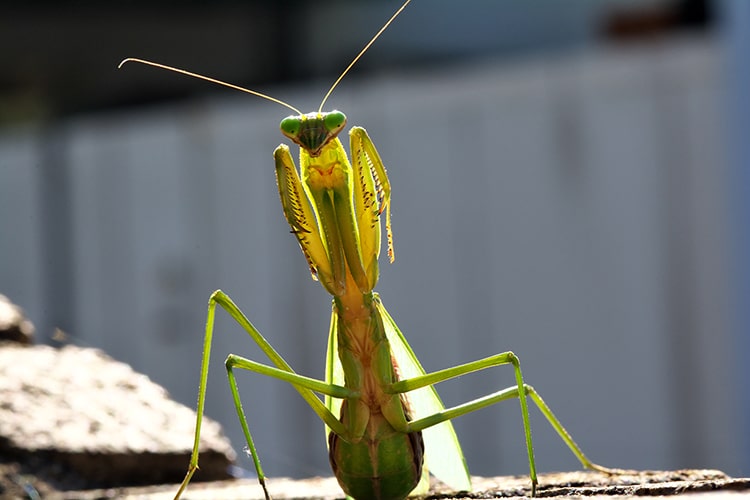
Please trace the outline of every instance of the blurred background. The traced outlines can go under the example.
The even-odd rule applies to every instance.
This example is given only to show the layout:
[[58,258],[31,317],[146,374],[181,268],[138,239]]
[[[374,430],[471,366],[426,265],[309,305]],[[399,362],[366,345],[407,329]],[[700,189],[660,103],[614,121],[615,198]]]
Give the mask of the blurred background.
[[[382,266],[378,292],[429,372],[510,349],[520,356],[525,374],[594,462],[625,468],[715,467],[734,475],[750,475],[749,307],[750,193],[749,99],[750,4],[741,0],[566,0],[415,0],[338,87],[325,107],[344,110],[351,125],[365,125],[385,161],[392,184],[396,263]],[[265,92],[305,110],[315,110],[332,81],[399,5],[399,1],[160,1],[122,3],[33,1],[0,6],[0,232],[0,291],[25,308],[44,343],[59,329],[75,344],[98,347],[150,376],[184,404],[195,405],[207,297],[217,287],[226,291],[298,372],[322,378],[331,299],[313,280],[283,217],[274,180],[272,150],[283,140],[277,125],[289,112],[278,105],[179,75],[133,64],[115,69],[124,56],[148,58]],[[322,423],[288,385],[252,374],[240,374],[240,390],[266,471],[271,477],[329,475]],[[518,404],[504,403],[454,421],[473,474],[525,474],[527,466]],[[230,351],[261,361],[264,357],[236,325],[219,313],[206,414],[221,421],[239,451],[244,447],[221,362]],[[513,384],[512,369],[502,368],[439,385],[445,403],[455,404]],[[538,465],[542,471],[577,469],[578,463],[536,410],[532,414]]]

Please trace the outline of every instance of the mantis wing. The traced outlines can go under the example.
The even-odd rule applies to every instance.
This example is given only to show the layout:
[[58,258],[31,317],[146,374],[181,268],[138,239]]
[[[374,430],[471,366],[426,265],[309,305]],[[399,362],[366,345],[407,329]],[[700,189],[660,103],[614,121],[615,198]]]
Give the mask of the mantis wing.
[[[449,420],[422,430],[425,446],[425,460],[430,472],[436,477],[454,489],[470,491],[471,485],[469,471],[453,426]],[[393,319],[387,311],[378,297],[375,303],[381,315],[387,336],[402,379],[406,379],[425,374],[424,369]],[[430,386],[409,392],[408,397],[415,419],[429,416],[444,410],[444,406],[434,386]]]
[[[331,384],[344,385],[344,374],[342,365],[338,356],[337,336],[336,334],[337,330],[338,316],[334,305],[332,311],[326,355],[326,365],[325,382]],[[337,419],[339,418],[343,400],[326,395],[324,397],[325,405]],[[328,443],[328,436],[332,429],[325,425],[326,439],[326,443]]]

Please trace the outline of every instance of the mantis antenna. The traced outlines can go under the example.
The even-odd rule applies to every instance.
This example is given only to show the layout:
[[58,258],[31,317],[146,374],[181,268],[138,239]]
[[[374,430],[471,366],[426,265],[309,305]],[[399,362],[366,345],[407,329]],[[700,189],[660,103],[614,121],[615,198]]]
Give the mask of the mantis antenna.
[[135,62],[159,68],[178,73],[234,89],[254,95],[273,102],[277,103],[290,109],[298,114],[302,114],[298,109],[285,102],[265,94],[216,79],[174,67],[142,59],[134,58],[126,58],[118,64],[118,70],[126,63],[131,62]]
[[369,48],[398,16],[405,8],[409,4],[411,0],[406,0],[404,3],[391,17],[355,57],[336,80],[325,95],[319,107],[318,113],[322,112],[323,106],[338,84]]
[[[129,62],[134,62],[178,73],[244,92],[281,105],[293,111],[299,115],[304,114],[293,106],[281,100],[260,92],[249,89],[213,78],[202,75],[182,69],[151,61],[137,58],[125,58],[118,65],[118,69]],[[405,8],[412,0],[406,0],[402,5],[381,28],[355,57],[335,81],[326,94],[321,102],[318,113],[322,112],[323,106],[339,83],[349,71],[365,53],[369,48]]]

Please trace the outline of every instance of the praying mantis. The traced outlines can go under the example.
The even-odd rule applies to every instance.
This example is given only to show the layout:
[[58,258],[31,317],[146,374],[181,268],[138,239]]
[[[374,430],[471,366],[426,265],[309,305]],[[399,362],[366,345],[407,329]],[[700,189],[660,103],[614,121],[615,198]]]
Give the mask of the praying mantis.
[[[323,112],[324,105],[340,81],[412,0],[406,0],[351,62],[326,93],[317,112],[303,113],[287,103],[264,94],[170,66],[130,57],[119,63],[135,62],[173,71],[247,92],[291,109],[296,114],[283,119],[280,124],[281,133],[300,147],[298,173],[288,146],[281,143],[274,152],[277,183],[284,215],[308,263],[311,274],[333,298],[324,381],[297,374],[226,294],[218,289],[209,298],[205,330],[194,443],[188,471],[174,499],[179,499],[198,468],[200,436],[216,309],[218,305],[240,325],[268,357],[272,366],[230,353],[225,362],[232,398],[265,499],[271,499],[260,460],[251,434],[235,378],[237,368],[289,382],[324,423],[327,431],[330,464],[342,490],[355,499],[402,499],[411,494],[427,492],[430,473],[457,490],[471,490],[471,480],[451,419],[514,398],[520,402],[532,497],[536,492],[538,482],[529,420],[528,399],[534,403],[585,468],[608,472],[614,471],[591,463],[536,391],[524,382],[518,357],[510,351],[427,374],[374,289],[378,280],[382,225],[384,221],[389,262],[394,261],[390,208],[391,187],[382,159],[364,128],[350,128],[350,159],[338,137],[346,125],[346,116],[340,111]],[[513,366],[516,385],[446,409],[433,386],[440,382],[500,365]]]

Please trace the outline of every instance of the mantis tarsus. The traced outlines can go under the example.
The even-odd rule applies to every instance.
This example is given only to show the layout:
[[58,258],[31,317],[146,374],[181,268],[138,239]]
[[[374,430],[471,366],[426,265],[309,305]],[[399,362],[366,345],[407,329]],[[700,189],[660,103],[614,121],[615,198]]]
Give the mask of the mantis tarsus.
[[[536,493],[537,479],[528,412],[527,397],[533,401],[585,468],[610,471],[589,461],[536,391],[524,382],[518,358],[511,351],[435,372],[427,375],[374,289],[378,279],[378,260],[381,244],[381,220],[384,216],[389,259],[394,260],[390,218],[391,187],[382,160],[364,128],[354,126],[350,131],[351,163],[338,136],[346,124],[346,116],[338,111],[322,112],[324,104],[342,78],[408,4],[407,0],[360,52],[329,89],[316,112],[304,114],[288,104],[264,94],[168,66],[138,59],[123,60],[143,63],[232,87],[280,104],[296,112],[280,122],[281,133],[300,146],[300,173],[296,169],[287,145],[281,144],[274,152],[277,180],[283,211],[309,265],[312,274],[333,297],[325,381],[298,375],[223,291],[217,290],[209,298],[201,371],[194,446],[188,471],[175,498],[179,498],[198,468],[199,445],[215,311],[217,304],[238,322],[273,363],[273,367],[230,353],[225,364],[236,410],[264,495],[270,499],[262,467],[247,423],[233,369],[240,368],[289,382],[324,422],[329,433],[329,459],[339,483],[346,494],[357,499],[399,499],[429,487],[428,470],[450,486],[459,490],[471,489],[470,476],[450,419],[508,399],[519,399],[529,463],[532,496]],[[505,364],[513,365],[516,385],[446,410],[433,385],[469,373]]]

